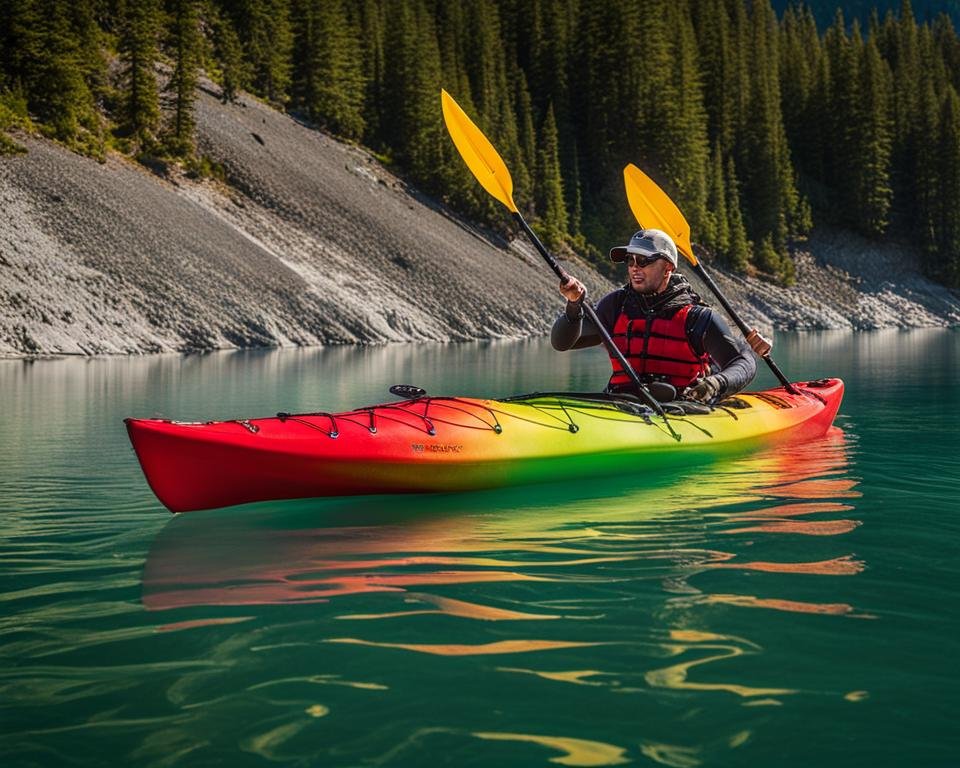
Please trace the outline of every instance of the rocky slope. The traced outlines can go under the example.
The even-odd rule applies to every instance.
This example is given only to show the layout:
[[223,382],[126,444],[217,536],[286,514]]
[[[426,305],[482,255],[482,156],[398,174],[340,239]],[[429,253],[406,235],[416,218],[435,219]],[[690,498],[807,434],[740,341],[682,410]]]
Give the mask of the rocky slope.
[[713,270],[711,274],[731,301],[751,323],[765,330],[869,330],[882,328],[943,327],[960,325],[960,294],[928,280],[920,272],[918,255],[895,243],[875,243],[851,233],[819,226],[807,242],[794,253],[797,270],[797,285],[786,289],[755,278],[746,278]]
[[[161,352],[241,347],[520,337],[545,333],[559,307],[553,275],[523,243],[507,245],[471,227],[406,186],[365,151],[337,142],[250,98],[225,106],[208,87],[197,101],[199,151],[225,167],[228,184],[177,176],[162,178],[119,156],[101,165],[40,139],[19,138],[30,150],[25,156],[0,158],[0,356]],[[841,232],[819,232],[798,255],[798,286],[784,290],[758,280],[713,273],[749,322],[765,329],[866,328],[960,324],[960,296],[920,277],[914,256],[894,246],[880,248]],[[598,294],[611,284],[579,262],[569,266]]]

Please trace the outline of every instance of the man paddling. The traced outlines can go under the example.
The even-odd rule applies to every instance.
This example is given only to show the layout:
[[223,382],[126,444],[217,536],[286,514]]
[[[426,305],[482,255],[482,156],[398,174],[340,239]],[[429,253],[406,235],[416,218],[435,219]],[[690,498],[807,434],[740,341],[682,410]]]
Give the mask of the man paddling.
[[[715,402],[738,392],[748,385],[756,373],[756,362],[745,344],[737,342],[723,318],[702,303],[690,284],[676,269],[678,262],[676,245],[669,235],[655,228],[635,232],[628,245],[612,248],[609,256],[614,263],[627,263],[628,281],[624,286],[602,298],[596,308],[596,315],[644,383],[664,382],[673,386],[682,397],[704,403]],[[551,340],[554,348],[563,351],[601,344],[600,333],[592,321],[584,318],[583,303],[586,293],[582,282],[572,277],[559,287],[568,304],[553,325]],[[606,391],[636,393],[636,387],[615,357],[611,356],[613,370]],[[770,344],[753,330],[746,339],[760,356],[770,352]]]

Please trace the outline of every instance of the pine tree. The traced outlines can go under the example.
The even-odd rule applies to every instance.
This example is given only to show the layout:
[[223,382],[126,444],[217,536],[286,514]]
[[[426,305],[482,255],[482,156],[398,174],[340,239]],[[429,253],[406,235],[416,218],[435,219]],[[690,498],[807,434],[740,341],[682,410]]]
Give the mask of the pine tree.
[[531,31],[529,77],[535,108],[540,115],[545,115],[547,107],[552,107],[556,116],[558,112],[566,116],[569,112],[569,84],[568,69],[570,62],[571,29],[573,9],[570,0],[540,0],[532,5],[531,11],[533,27]]
[[862,48],[859,70],[858,98],[854,114],[855,140],[855,166],[853,211],[857,228],[869,235],[882,235],[888,226],[893,192],[891,182],[892,125],[889,114],[889,95],[892,90],[892,76],[880,56],[874,40],[870,39]]
[[[629,133],[634,124],[645,164],[649,166],[659,181],[664,181],[669,186],[678,180],[665,178],[668,172],[666,167],[672,159],[676,137],[673,132],[681,132],[685,126],[677,125],[680,118],[679,101],[680,97],[677,73],[679,69],[675,62],[676,50],[674,33],[669,24],[677,18],[671,11],[673,0],[651,0],[644,31],[645,44],[635,74],[637,91],[629,95],[646,107],[628,106],[625,112],[618,113],[617,105],[612,105],[613,119],[626,118],[624,126]],[[627,100],[627,94],[618,94],[618,102],[623,105]],[[629,150],[628,146],[618,146],[619,154]],[[616,157],[616,165],[620,166],[622,157]]]
[[380,126],[379,143],[382,147],[402,157],[403,150],[409,131],[407,114],[415,111],[409,101],[409,92],[414,73],[409,71],[415,64],[417,53],[417,43],[424,45],[425,41],[418,40],[420,17],[424,10],[418,11],[419,2],[385,3],[383,21],[385,29],[384,45],[385,59],[383,69],[383,80],[380,85],[381,101],[379,112],[382,117],[378,121]]
[[802,147],[799,151],[807,177],[806,189],[814,196],[821,210],[827,209],[829,203],[822,184],[829,178],[833,147],[830,142],[831,127],[824,111],[831,102],[832,73],[830,69],[830,62],[822,44],[821,49],[815,74],[813,88],[809,103],[810,108],[805,114],[802,125],[803,137],[800,142]]
[[38,119],[42,131],[82,153],[103,158],[103,123],[95,104],[95,98],[102,95],[105,81],[105,62],[101,49],[101,33],[94,20],[91,0],[81,0],[71,3],[64,0],[5,0],[0,7],[0,95],[9,90],[8,103],[18,104],[24,120],[28,111]]
[[940,185],[938,190],[937,245],[936,268],[929,271],[947,284],[955,288],[960,287],[960,99],[953,86],[947,86],[940,111],[937,153],[940,160]]
[[170,45],[173,60],[173,71],[166,89],[171,113],[165,144],[169,152],[175,156],[186,157],[192,155],[194,147],[195,118],[193,113],[201,59],[200,13],[197,0],[172,0],[171,16]]
[[932,25],[926,24],[918,27],[918,40],[921,63],[921,69],[926,77],[931,78],[937,93],[944,94],[946,88],[951,82],[951,75],[948,70],[945,58],[941,54]]
[[291,54],[293,42],[289,16],[289,0],[234,0],[230,5],[231,16],[245,49],[250,75],[250,83],[253,90],[274,104],[281,105],[288,99],[291,74]]
[[311,120],[344,138],[361,138],[364,129],[363,98],[365,86],[359,52],[358,31],[353,25],[341,0],[296,0],[293,7],[296,14],[294,88],[295,103],[306,111]]
[[497,6],[490,0],[473,0],[465,4],[465,23],[470,32],[465,41],[467,47],[464,59],[473,103],[477,111],[480,126],[498,149],[511,173],[516,198],[522,202],[530,199],[533,183],[521,149],[516,117],[514,92],[511,90],[505,51],[501,43],[501,30]]
[[386,119],[382,113],[384,98],[383,89],[385,73],[385,27],[383,6],[379,0],[364,0],[360,15],[360,38],[362,42],[362,53],[360,57],[363,80],[365,84],[362,112],[364,127],[364,142],[369,146],[378,147],[380,143],[380,133],[382,121]]
[[754,117],[750,111],[752,98],[751,79],[756,68],[763,65],[762,61],[752,49],[754,33],[748,11],[747,3],[742,0],[724,0],[730,23],[730,46],[732,50],[728,63],[730,78],[724,87],[731,90],[731,97],[726,103],[731,115],[731,125],[735,136],[732,148],[739,154],[743,152],[745,131]]
[[940,175],[941,161],[938,155],[939,148],[934,138],[940,133],[938,101],[932,82],[928,79],[921,86],[919,95],[916,134],[926,138],[922,141],[915,139],[912,155],[912,171],[913,181],[911,206],[913,217],[911,229],[924,254],[924,265],[927,272],[934,275],[938,273],[937,245],[938,192],[940,185]]
[[40,32],[41,24],[41,12],[34,0],[0,0],[0,17],[5,21],[0,26],[0,90],[18,90],[22,92],[28,90],[30,81],[34,79],[37,66],[43,54],[43,46]]
[[221,99],[225,104],[236,100],[240,89],[247,87],[248,76],[243,55],[243,48],[233,23],[228,15],[211,8],[210,15],[216,65],[219,69],[221,89]]
[[892,103],[894,142],[891,162],[894,186],[894,199],[898,201],[898,213],[903,222],[916,222],[917,211],[913,208],[916,197],[914,193],[915,180],[913,176],[917,161],[917,153],[924,140],[917,133],[916,122],[919,106],[919,95],[922,89],[919,85],[922,81],[917,28],[909,2],[904,2],[899,20],[891,13],[887,15],[883,23],[878,44],[893,73],[893,86]]
[[[755,64],[750,73],[749,112],[751,117],[744,130],[739,167],[743,169],[743,191],[749,216],[748,230],[752,239],[762,244],[757,254],[758,265],[786,281],[792,265],[786,252],[787,240],[799,233],[799,221],[802,208],[797,190],[783,123],[779,87],[778,27],[768,0],[757,0],[752,4],[750,20],[750,38]],[[780,264],[770,271],[771,252],[779,254]]]
[[605,0],[582,0],[578,22],[573,72],[575,83],[571,90],[571,112],[578,116],[577,133],[581,158],[589,158],[590,174],[582,180],[593,205],[585,206],[589,216],[592,207],[610,209],[614,200],[622,200],[622,182],[619,175],[625,162],[645,162],[643,142],[640,135],[644,112],[640,90],[643,83],[641,45],[612,46],[610,40],[640,40],[640,20],[637,2],[622,2],[618,8]]
[[[473,34],[467,19],[469,9],[462,3],[438,3],[436,7],[435,26],[441,58],[440,77],[443,86],[457,101],[466,112],[476,120],[482,119],[473,101],[471,83],[467,65],[469,37]],[[502,212],[488,194],[480,188],[443,131],[438,151],[442,159],[441,164],[435,169],[436,187],[450,205],[487,224],[503,224]],[[528,215],[532,215],[532,201],[528,192],[524,197],[514,194],[515,201]]]
[[795,164],[803,185],[809,188],[811,179],[824,179],[824,144],[828,142],[823,134],[822,106],[826,101],[829,76],[828,64],[811,9],[791,6],[785,12],[781,22],[780,71],[781,98],[784,125]]
[[567,236],[568,222],[559,157],[559,142],[553,108],[549,104],[540,133],[537,168],[537,209],[540,214],[540,223],[544,241],[552,247],[556,247]]
[[581,230],[588,241],[606,247],[635,229],[636,225],[624,198],[622,170],[626,163],[635,162],[652,174],[657,171],[644,131],[652,109],[645,83],[645,59],[652,54],[641,45],[611,45],[611,41],[657,40],[652,29],[647,36],[639,1],[628,0],[615,4],[599,0],[581,0],[573,41],[570,96],[580,172],[579,176],[582,195],[582,217]]
[[730,225],[727,209],[727,197],[723,157],[721,146],[721,138],[717,135],[712,149],[708,176],[708,185],[706,207],[706,219],[701,238],[704,244],[721,254],[727,254],[730,249]]
[[696,43],[700,56],[700,70],[702,74],[704,104],[707,115],[708,140],[713,144],[719,143],[721,151],[728,152],[733,148],[735,127],[738,119],[737,96],[737,73],[736,47],[732,42],[731,22],[723,0],[702,0],[693,16],[697,39]]
[[937,48],[937,58],[941,59],[949,74],[950,81],[955,90],[960,90],[960,39],[948,15],[942,14],[934,21],[933,30]]
[[[529,45],[529,81],[534,113],[542,122],[547,106],[552,107],[558,133],[560,167],[565,180],[580,172],[573,167],[578,163],[579,153],[576,143],[577,135],[574,112],[571,107],[571,79],[570,72],[578,9],[576,0],[542,0],[531,4],[530,13],[532,26]],[[566,205],[569,211],[577,205],[578,188],[574,185],[565,185]]]
[[534,126],[532,102],[525,75],[519,68],[516,73],[516,84],[517,102],[516,107],[518,135],[518,142],[524,163],[531,168],[536,165],[536,139]]
[[694,232],[702,232],[707,225],[706,207],[709,148],[706,132],[707,119],[703,101],[703,93],[696,55],[696,42],[687,4],[673,2],[667,15],[668,28],[673,31],[670,84],[656,112],[658,125],[650,125],[650,133],[654,138],[655,154],[660,158],[659,167],[669,190],[684,213]]
[[439,3],[436,9],[436,27],[441,54],[442,79],[448,92],[454,94],[461,105],[471,113],[476,114],[476,107],[472,99],[472,90],[467,61],[469,49],[468,39],[474,33],[467,20],[468,8],[464,3]]
[[729,246],[727,253],[726,263],[736,271],[743,273],[748,270],[752,248],[752,244],[748,239],[742,211],[738,180],[734,160],[730,156],[725,166],[724,186],[726,193],[726,207],[728,220]]
[[[82,27],[92,23],[89,4],[84,2],[73,5],[65,0],[46,0],[37,4],[41,14],[40,24],[42,52],[34,70],[34,78],[29,85],[29,102],[55,138],[81,149],[87,144],[89,150],[96,154],[103,152],[99,142],[99,121],[95,113],[92,94],[83,75],[89,63],[80,44],[84,34]],[[84,127],[94,135],[92,146],[81,139],[81,131]]]
[[433,17],[422,0],[411,0],[407,3],[388,4],[387,31],[385,46],[387,54],[385,92],[389,94],[386,113],[390,115],[389,146],[393,149],[396,158],[408,171],[413,179],[429,191],[440,191],[438,181],[444,177],[442,172],[454,151],[444,130],[439,98],[442,72],[439,46]]
[[98,0],[76,0],[66,5],[69,9],[69,21],[77,47],[78,63],[82,76],[92,98],[87,117],[93,120],[94,129],[89,121],[87,127],[97,131],[101,131],[102,123],[99,116],[94,116],[96,102],[101,102],[107,98],[111,88],[108,75],[108,65],[105,49],[105,35],[96,21],[100,10]]
[[536,148],[536,136],[534,126],[532,103],[525,75],[514,62],[511,67],[510,80],[510,90],[515,96],[515,103],[512,111],[516,117],[517,146],[520,165],[524,173],[515,192],[515,201],[519,207],[529,209],[533,205],[534,189],[536,182],[526,170],[535,169],[537,161]]
[[859,140],[857,121],[860,97],[860,50],[862,44],[855,21],[853,37],[848,38],[844,14],[838,8],[833,24],[824,35],[824,50],[829,63],[830,75],[824,122],[827,132],[824,154],[826,160],[824,180],[832,191],[828,208],[843,224],[855,220],[857,185],[855,180],[857,172],[856,160]]
[[123,70],[123,110],[119,120],[121,132],[132,138],[138,151],[149,152],[155,148],[160,115],[159,111],[155,67],[158,57],[159,9],[155,0],[141,0],[124,5],[121,17],[119,47]]

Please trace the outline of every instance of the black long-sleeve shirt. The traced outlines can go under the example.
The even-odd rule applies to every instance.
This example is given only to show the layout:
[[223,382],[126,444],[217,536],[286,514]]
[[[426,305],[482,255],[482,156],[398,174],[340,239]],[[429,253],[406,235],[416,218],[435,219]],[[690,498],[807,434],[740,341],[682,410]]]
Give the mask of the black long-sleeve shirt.
[[[695,303],[688,312],[685,326],[688,340],[696,355],[706,353],[711,361],[711,373],[717,375],[722,387],[720,397],[730,396],[745,388],[756,375],[756,361],[747,344],[735,338],[725,320],[709,307]],[[577,303],[568,303],[564,311],[560,313],[552,328],[551,341],[555,350],[564,351],[592,346],[602,343],[600,333],[592,321],[583,317],[582,307]],[[596,313],[603,326],[611,333],[629,292],[641,305],[656,304],[656,296],[652,301],[625,286],[602,297],[596,308]],[[686,282],[678,274],[671,279]]]

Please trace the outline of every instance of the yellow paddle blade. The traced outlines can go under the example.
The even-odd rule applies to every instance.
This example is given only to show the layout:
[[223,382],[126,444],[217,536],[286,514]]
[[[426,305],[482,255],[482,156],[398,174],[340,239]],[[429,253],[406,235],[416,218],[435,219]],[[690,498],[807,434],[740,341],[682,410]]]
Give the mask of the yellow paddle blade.
[[470,170],[486,191],[502,203],[513,213],[519,212],[512,198],[513,183],[509,172],[504,162],[491,143],[446,90],[441,89],[442,110],[446,126],[455,146]]
[[628,164],[624,169],[624,179],[629,206],[641,227],[661,229],[673,238],[679,250],[693,267],[699,263],[692,250],[689,225],[677,206],[661,188],[634,164]]

